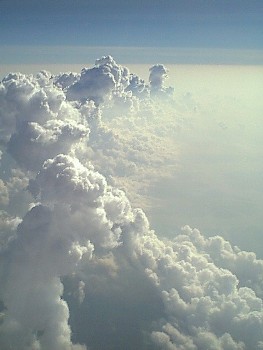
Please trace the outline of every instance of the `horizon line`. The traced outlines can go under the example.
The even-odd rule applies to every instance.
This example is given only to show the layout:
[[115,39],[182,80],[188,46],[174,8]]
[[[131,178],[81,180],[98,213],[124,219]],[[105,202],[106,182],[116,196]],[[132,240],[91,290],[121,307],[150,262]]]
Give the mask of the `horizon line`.
[[118,63],[135,64],[153,64],[159,61],[164,64],[193,64],[240,65],[263,65],[263,49],[246,49],[187,47],[179,47],[151,46],[147,47],[143,46],[105,46],[65,45],[0,45],[1,51],[0,64],[72,64],[83,64],[83,62],[95,62],[96,59],[106,55],[111,55]]

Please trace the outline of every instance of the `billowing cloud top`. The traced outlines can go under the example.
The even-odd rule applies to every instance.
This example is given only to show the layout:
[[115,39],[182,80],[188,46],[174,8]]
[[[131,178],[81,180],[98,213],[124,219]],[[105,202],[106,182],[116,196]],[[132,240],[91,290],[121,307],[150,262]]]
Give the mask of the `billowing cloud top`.
[[113,58],[110,56],[105,56],[100,59],[96,60],[95,67],[90,69],[85,68],[81,70],[81,74],[78,80],[73,84],[69,86],[67,93],[67,98],[70,100],[79,100],[84,101],[88,99],[92,99],[98,104],[104,102],[105,98],[111,98],[112,94],[119,92],[124,92],[125,88],[129,85],[129,72],[127,68],[117,65]]
[[[79,73],[62,73],[56,76],[44,71],[35,76],[11,73],[1,81],[0,90],[1,159],[0,202],[0,348],[20,350],[140,349],[225,350],[263,349],[263,261],[257,259],[254,253],[242,251],[219,236],[205,238],[199,230],[185,226],[173,240],[162,239],[153,231],[143,210],[134,207],[135,197],[130,201],[124,191],[115,186],[120,183],[125,190],[134,187],[134,192],[147,185],[149,178],[169,176],[162,167],[164,159],[169,160],[169,153],[164,153],[159,133],[170,132],[160,128],[154,135],[156,115],[162,113],[162,101],[172,100],[172,89],[164,86],[167,69],[161,64],[150,68],[149,85],[126,68],[117,64],[110,55],[97,60],[93,68],[85,68]],[[116,133],[122,126],[123,136]]]

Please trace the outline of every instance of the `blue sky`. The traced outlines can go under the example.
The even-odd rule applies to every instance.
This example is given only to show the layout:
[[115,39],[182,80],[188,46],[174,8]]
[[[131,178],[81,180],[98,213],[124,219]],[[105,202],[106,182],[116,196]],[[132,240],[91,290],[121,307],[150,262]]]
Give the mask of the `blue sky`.
[[[6,46],[16,47],[18,55],[23,59],[23,53],[20,48],[27,46],[42,47],[53,46],[68,47],[76,46],[87,47],[142,47],[202,49],[244,50],[263,50],[263,2],[259,0],[246,1],[238,0],[137,0],[130,1],[120,0],[57,0],[53,1],[49,0],[38,1],[34,0],[0,0],[0,42],[2,46],[0,50],[4,52]],[[13,62],[14,58],[9,54],[3,56],[2,63]],[[63,49],[60,55],[49,57],[52,61],[63,60]],[[41,60],[41,55],[35,54],[35,60]],[[75,58],[69,56],[69,61]]]

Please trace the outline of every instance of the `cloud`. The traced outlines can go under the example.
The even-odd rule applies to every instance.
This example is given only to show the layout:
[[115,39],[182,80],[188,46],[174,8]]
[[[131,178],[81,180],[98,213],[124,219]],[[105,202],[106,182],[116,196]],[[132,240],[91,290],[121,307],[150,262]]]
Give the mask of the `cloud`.
[[4,78],[1,83],[0,97],[1,101],[1,128],[4,132],[3,137],[5,141],[12,134],[17,125],[25,121],[42,123],[54,118],[56,113],[61,109],[64,98],[62,92],[57,89],[53,88],[53,84],[50,83],[50,74],[46,72],[41,72],[35,77],[18,73],[11,73]]
[[84,68],[81,72],[79,80],[75,83],[69,86],[67,94],[68,99],[73,100],[79,100],[84,101],[88,99],[92,99],[96,104],[100,104],[107,98],[111,98],[113,93],[122,92],[126,88],[129,83],[129,73],[128,69],[117,64],[111,56],[105,56],[100,59],[96,60],[94,68]]
[[157,91],[161,91],[164,87],[164,81],[167,77],[167,69],[164,65],[160,64],[159,64],[151,66],[150,69],[150,73],[149,80],[152,92]]
[[263,263],[254,253],[242,251],[220,236],[206,237],[198,230],[186,226],[171,239],[163,238],[153,230],[143,210],[134,206],[134,196],[130,201],[124,191],[115,186],[121,183],[125,190],[130,186],[132,194],[157,179],[169,177],[171,170],[164,167],[176,153],[173,148],[167,151],[170,135],[174,136],[177,124],[171,111],[169,125],[163,127],[159,117],[168,112],[163,106],[172,100],[171,90],[163,85],[168,70],[161,64],[150,68],[150,85],[115,62],[111,56],[105,56],[96,61],[95,67],[83,69],[80,75],[68,73],[54,76],[44,71],[35,76],[12,73],[2,80],[0,91],[1,106],[0,117],[2,132],[0,198],[3,209],[0,213],[0,347],[4,349],[31,350],[127,349],[234,350],[262,349],[263,303],[262,299]]
[[69,237],[71,232],[60,231],[63,227],[57,227],[57,220],[53,218],[52,212],[49,208],[42,206],[35,206],[27,214],[18,228],[17,239],[12,241],[5,253],[6,258],[2,261],[1,278],[2,282],[7,278],[7,282],[2,284],[1,291],[1,299],[7,309],[1,328],[0,344],[3,348],[12,347],[16,349],[38,348],[49,349],[73,349],[70,339],[71,333],[68,323],[69,312],[67,304],[61,298],[63,291],[63,286],[60,280],[60,276],[73,271],[83,255],[91,256],[93,247],[87,242],[84,246],[75,241],[71,241]]
[[[160,245],[155,237],[143,239],[143,247],[139,244],[140,258],[147,267],[147,273],[160,291],[166,312],[166,320],[159,320],[163,331],[157,330],[152,333],[152,339],[162,348],[172,349],[179,345],[183,349],[200,349],[207,348],[226,349],[259,349],[261,340],[262,314],[262,305],[261,292],[256,292],[257,288],[253,289],[251,281],[255,279],[261,284],[261,275],[257,270],[259,264],[262,273],[262,261],[254,260],[250,267],[250,278],[246,279],[242,273],[235,275],[236,268],[235,263],[227,269],[222,267],[222,262],[226,263],[231,255],[233,261],[238,261],[237,265],[246,264],[249,253],[232,250],[230,244],[219,237],[204,238],[198,230],[185,227],[183,233],[177,236],[170,245]],[[215,252],[222,257],[220,262],[215,258]],[[220,241],[221,245],[214,246],[216,242]],[[242,262],[238,260],[242,254]],[[262,286],[257,290],[262,291]]]
[[44,161],[48,158],[62,152],[67,153],[69,152],[74,143],[79,142],[85,137],[87,137],[89,133],[89,129],[83,125],[78,124],[73,121],[71,122],[65,122],[58,120],[52,120],[42,126],[34,122],[25,122],[21,124],[17,133],[13,134],[8,143],[8,152],[10,153],[20,166],[25,167],[30,170],[38,170]]
[[0,206],[6,206],[9,202],[9,195],[8,190],[4,182],[0,179]]
[[8,246],[11,241],[16,238],[16,231],[17,227],[21,221],[22,220],[18,217],[13,217],[9,215],[6,211],[2,210],[0,212],[0,219],[1,217],[0,226],[0,251],[4,251]]

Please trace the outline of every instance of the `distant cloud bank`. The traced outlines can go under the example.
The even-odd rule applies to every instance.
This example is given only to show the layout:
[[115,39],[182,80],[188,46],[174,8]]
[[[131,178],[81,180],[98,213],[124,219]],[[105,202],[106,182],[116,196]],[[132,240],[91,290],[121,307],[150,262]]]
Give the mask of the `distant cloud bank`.
[[35,45],[29,46],[10,46],[6,45],[1,47],[1,51],[0,64],[66,64],[83,64],[88,61],[89,62],[95,61],[96,58],[104,55],[109,51],[113,56],[118,57],[123,64],[153,64],[159,62],[167,64],[222,64],[245,65],[263,65],[263,50],[257,49],[236,49],[216,48],[158,47],[129,47],[81,46],[39,46]]

